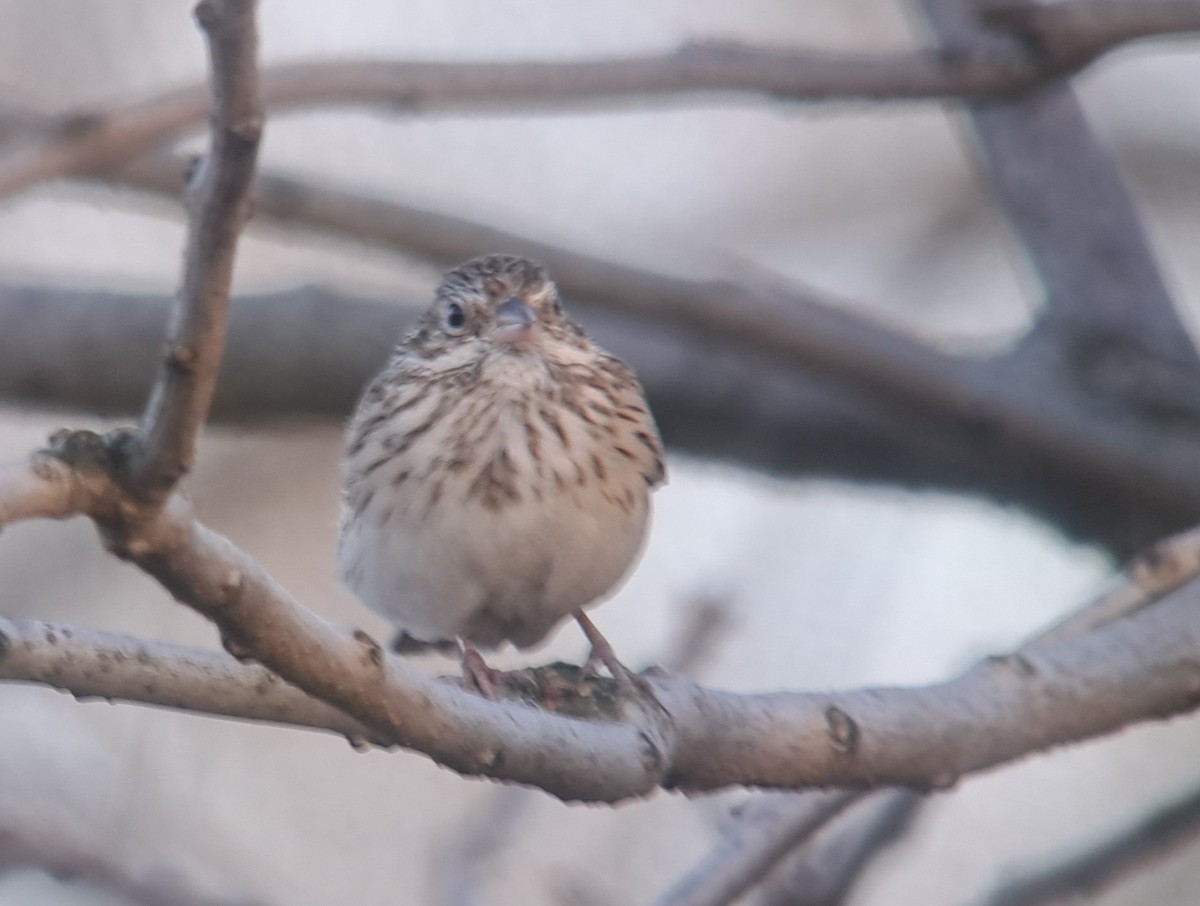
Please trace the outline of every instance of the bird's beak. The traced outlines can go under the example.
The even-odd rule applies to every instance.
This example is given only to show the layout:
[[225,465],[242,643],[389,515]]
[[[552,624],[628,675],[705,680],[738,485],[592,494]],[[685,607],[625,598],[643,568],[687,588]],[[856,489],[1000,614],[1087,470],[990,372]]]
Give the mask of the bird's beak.
[[537,322],[536,314],[523,298],[513,296],[504,301],[496,308],[491,335],[497,342],[510,343],[525,341],[531,337]]

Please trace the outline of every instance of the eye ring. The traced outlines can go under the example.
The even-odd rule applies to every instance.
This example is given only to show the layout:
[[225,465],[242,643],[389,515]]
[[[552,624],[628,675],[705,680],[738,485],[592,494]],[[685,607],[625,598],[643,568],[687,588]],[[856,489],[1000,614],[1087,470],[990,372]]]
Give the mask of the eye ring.
[[451,302],[447,307],[445,317],[445,322],[447,329],[453,332],[459,332],[465,327],[466,321],[466,315],[462,305],[456,302]]

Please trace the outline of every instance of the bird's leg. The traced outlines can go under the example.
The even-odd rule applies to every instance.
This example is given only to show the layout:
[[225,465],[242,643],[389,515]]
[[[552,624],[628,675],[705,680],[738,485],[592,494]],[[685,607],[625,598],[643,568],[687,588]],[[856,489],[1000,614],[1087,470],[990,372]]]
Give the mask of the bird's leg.
[[648,682],[642,677],[625,666],[617,657],[610,643],[582,610],[574,612],[574,617],[591,645],[591,649],[583,669],[586,676],[597,676],[599,664],[603,664],[616,682],[619,689],[628,693],[636,690],[654,699],[653,692]]
[[496,687],[503,683],[503,673],[489,666],[476,648],[470,642],[459,638],[458,645],[460,650],[463,679],[468,688],[473,687],[484,698],[493,701],[497,700]]

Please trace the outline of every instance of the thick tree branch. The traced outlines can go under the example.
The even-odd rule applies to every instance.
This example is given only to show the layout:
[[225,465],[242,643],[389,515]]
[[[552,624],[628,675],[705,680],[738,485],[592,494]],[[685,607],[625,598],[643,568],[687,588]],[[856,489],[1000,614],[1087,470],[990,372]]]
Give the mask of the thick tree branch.
[[[728,903],[773,870],[777,878],[764,900],[771,902],[826,904],[831,906],[847,893],[858,873],[872,856],[901,832],[924,797],[912,789],[889,789],[864,798],[844,817],[832,812],[820,836],[809,842],[807,833],[796,839],[788,822],[763,822],[745,832],[731,824],[719,845],[673,891],[688,891],[687,896],[701,902]],[[1037,634],[1010,657],[1021,659],[1134,614],[1200,574],[1200,528],[1166,540],[1129,568],[1128,574],[1107,593]],[[813,803],[794,793],[797,801],[790,806],[783,796],[765,800],[768,815],[777,808],[791,815],[793,808],[802,811]]]
[[1196,791],[1147,817],[1135,826],[1077,857],[1045,871],[1001,888],[984,902],[984,906],[1046,906],[1082,902],[1101,894],[1138,871],[1146,868],[1185,846],[1194,845],[1200,833],[1200,791]]
[[[960,776],[1054,744],[1052,740],[1092,738],[1100,724],[1111,725],[1123,711],[1147,717],[1186,712],[1200,704],[1200,622],[1196,618],[1200,589],[1194,583],[1139,614],[1037,654],[993,659],[944,684],[913,690],[878,689],[821,696],[784,694],[733,698],[719,692],[668,701],[679,737],[674,767],[682,787],[708,789],[716,776],[709,771],[736,763],[744,781],[752,785],[780,785],[777,771],[786,763],[789,786],[860,784],[868,777],[876,783],[941,787],[955,783]],[[918,739],[910,735],[919,725],[925,735]]]
[[[1200,621],[1196,617],[1200,582],[1192,581],[1157,603],[1134,610],[1085,634],[988,661],[949,682],[919,689],[881,689],[834,693],[734,694],[708,690],[680,678],[649,678],[663,711],[624,706],[614,722],[567,718],[510,702],[488,702],[452,686],[425,678],[360,632],[348,635],[303,609],[248,556],[194,520],[187,502],[177,495],[151,517],[129,521],[124,496],[108,477],[103,440],[83,432],[59,437],[55,453],[72,470],[48,470],[40,481],[69,483],[75,499],[100,526],[113,552],[134,561],[182,601],[217,623],[227,647],[359,721],[373,738],[417,750],[464,774],[488,776],[536,786],[562,798],[611,801],[647,794],[657,786],[703,791],[737,784],[776,787],[902,785],[947,787],[961,775],[1053,746],[1097,736],[1127,724],[1189,711],[1200,703]],[[17,505],[14,512],[28,514],[35,508]]]
[[251,657],[293,684],[359,720],[373,738],[427,752],[440,763],[468,775],[490,775],[540,787],[565,799],[611,800],[648,793],[658,781],[670,745],[657,711],[644,724],[592,722],[559,717],[511,703],[493,703],[427,678],[362,633],[348,634],[302,608],[244,552],[195,521],[187,500],[175,494],[163,508],[129,519],[127,498],[109,478],[108,443],[85,431],[59,437],[55,455],[74,465],[68,478],[56,472],[51,480],[68,481],[85,502],[81,510],[96,521],[113,553],[136,563],[184,603],[216,623],[226,646],[240,657]]
[[212,78],[212,124],[210,149],[189,185],[189,224],[182,282],[168,337],[165,360],[142,419],[138,446],[128,463],[127,485],[140,499],[156,504],[162,503],[180,478],[190,470],[194,459],[196,437],[210,408],[224,345],[226,321],[237,239],[247,215],[248,191],[253,178],[263,120],[257,73],[257,33],[252,0],[203,0],[196,8],[196,18],[208,37]]
[[[311,287],[267,295],[240,294],[230,302],[227,346],[212,408],[215,420],[260,425],[269,419],[308,416],[343,419],[367,380],[384,362],[418,307],[415,303],[394,305],[342,297],[325,290]],[[153,384],[172,302],[168,297],[0,284],[0,398],[9,404],[127,417],[140,411]]]
[[[744,94],[793,101],[997,96],[1022,91],[1051,75],[1075,69],[1122,42],[1147,35],[1185,32],[1200,28],[1200,5],[1190,0],[1068,0],[1060,13],[1047,15],[1025,4],[1004,5],[996,18],[1034,39],[1028,46],[968,55],[925,52],[872,56],[845,56],[718,44],[689,45],[669,54],[575,62],[469,63],[372,62],[289,64],[265,72],[262,92],[270,109],[336,105],[366,105],[410,112],[481,110],[574,109],[586,103],[622,101],[642,104],[702,94]],[[194,86],[114,110],[69,115],[0,155],[0,197],[49,179],[105,169],[158,147],[201,125],[207,113],[207,94]]]

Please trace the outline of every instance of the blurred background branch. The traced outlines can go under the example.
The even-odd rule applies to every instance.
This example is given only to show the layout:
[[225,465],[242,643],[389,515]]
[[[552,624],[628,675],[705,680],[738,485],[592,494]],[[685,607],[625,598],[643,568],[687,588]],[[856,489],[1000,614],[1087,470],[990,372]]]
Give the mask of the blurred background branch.
[[[926,53],[879,56],[849,56],[712,43],[687,46],[666,55],[569,62],[462,63],[374,62],[285,65],[263,72],[263,97],[269,109],[338,105],[374,105],[396,111],[429,113],[448,110],[513,110],[575,107],[595,101],[644,103],[691,94],[745,93],[792,101],[993,96],[1021,91],[1047,78],[1077,68],[1123,42],[1152,35],[1183,33],[1200,29],[1200,7],[1189,0],[1154,0],[1133,5],[1104,0],[1071,0],[1049,15],[1028,3],[1005,4],[991,14],[994,20],[1031,38],[1027,46],[976,55]],[[45,180],[109,167],[142,154],[203,124],[208,108],[206,89],[198,86],[176,90],[110,111],[73,112],[22,137],[9,136],[10,147],[0,150],[0,195],[10,194]]]
[[[774,279],[692,280],[640,269],[467,220],[274,174],[259,178],[256,217],[360,241],[445,266],[489,248],[529,255],[545,263],[596,336],[632,361],[647,385],[667,441],[677,448],[788,474],[810,474],[970,492],[1030,509],[1068,533],[1101,544],[1121,558],[1200,519],[1200,366],[1117,175],[1093,139],[1065,81],[1050,81],[1036,91],[978,107],[974,115],[995,187],[1046,284],[1046,307],[1034,329],[1012,350],[983,358],[953,355],[846,312],[843,303]],[[424,112],[439,104],[532,98],[570,103],[614,90],[643,101],[665,85],[673,91],[730,87],[777,96],[844,98],[862,90],[815,80],[809,59],[782,51],[704,45],[643,64],[297,64],[266,74],[263,93],[276,105],[412,102]],[[310,289],[237,306],[230,356],[215,409],[216,418],[343,414],[410,316]],[[25,405],[127,413],[146,387],[145,357],[160,316],[152,299],[91,298],[66,290],[9,286],[0,295],[0,336],[11,337],[0,363],[0,398]],[[202,121],[206,105],[199,89],[186,89],[121,109],[63,120],[11,112],[0,124],[13,158],[49,162],[36,178],[75,173],[174,197],[182,184],[186,160],[158,155],[125,162]],[[1200,4],[1073,0],[1047,9],[1026,3],[987,7],[988,22],[1000,19],[1020,40],[967,21],[966,7],[929,5],[947,43],[934,57],[956,72],[1039,59],[1040,50],[1077,63],[1126,38],[1194,29]],[[48,345],[36,351],[20,338],[37,335]],[[859,59],[845,64],[847,72],[872,68]],[[1054,71],[1037,62],[1037,82]],[[54,375],[48,361],[70,363]]]

